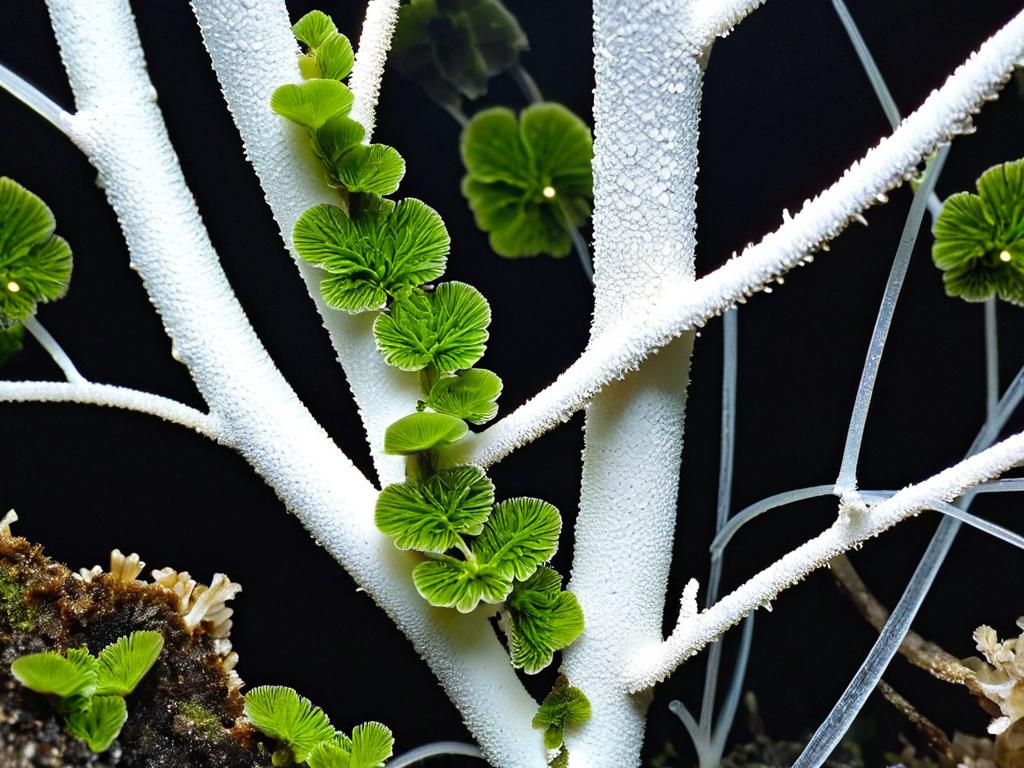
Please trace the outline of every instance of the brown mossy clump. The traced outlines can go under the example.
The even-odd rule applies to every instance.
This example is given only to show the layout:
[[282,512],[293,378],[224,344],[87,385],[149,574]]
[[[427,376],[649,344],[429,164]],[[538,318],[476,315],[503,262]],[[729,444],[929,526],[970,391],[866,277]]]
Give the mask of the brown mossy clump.
[[[258,748],[255,732],[242,719],[243,699],[215,640],[200,626],[190,632],[178,611],[178,598],[170,591],[155,584],[103,574],[84,579],[44,556],[42,549],[24,539],[0,534],[0,765],[4,768],[36,768],[92,766],[99,768],[245,768],[271,765],[266,749]],[[111,748],[102,754],[93,754],[84,743],[68,734],[54,706],[44,697],[20,685],[10,673],[11,662],[24,654],[86,646],[94,655],[112,642],[137,630],[156,630],[166,641],[158,661],[127,700],[129,718]]]

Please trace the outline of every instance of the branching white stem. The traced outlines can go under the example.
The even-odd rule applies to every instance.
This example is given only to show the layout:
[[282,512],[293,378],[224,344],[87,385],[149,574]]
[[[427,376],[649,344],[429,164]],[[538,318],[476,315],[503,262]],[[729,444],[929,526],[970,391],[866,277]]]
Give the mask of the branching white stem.
[[21,322],[24,326],[50,356],[64,374],[67,381],[71,383],[79,384],[88,382],[79,372],[71,359],[56,340],[35,317],[31,317]]
[[150,393],[113,385],[82,381],[76,382],[12,381],[0,381],[0,402],[36,402],[89,404],[117,408],[152,415],[193,430],[212,440],[225,445],[231,445],[231,441],[225,434],[216,418],[174,400]]
[[915,173],[917,164],[940,144],[969,129],[970,118],[997,90],[1024,53],[1024,12],[1020,13],[981,47],[893,133],[847,170],[841,179],[805,205],[796,216],[784,215],[784,226],[681,293],[677,285],[667,285],[644,314],[639,314],[595,339],[575,363],[545,390],[460,448],[460,459],[483,465],[492,464],[567,419],[611,381],[626,376],[648,356],[682,333],[700,327],[710,318],[753,295],[782,274],[806,260],[815,250],[824,246],[903,179]]
[[60,131],[70,136],[70,129],[74,116],[67,112],[56,103],[28,82],[0,63],[0,89],[5,90],[45,119]]
[[905,488],[869,510],[844,509],[835,523],[821,534],[792,551],[758,574],[694,619],[683,617],[665,643],[639,651],[626,673],[627,685],[633,691],[643,690],[666,678],[677,666],[722,634],[750,611],[767,605],[783,590],[801,580],[810,572],[828,563],[831,559],[913,515],[954,499],[966,491],[1024,462],[1024,433],[1019,433],[949,468],[918,484]]
[[743,19],[764,4],[767,0],[696,0],[693,5],[690,25],[693,32],[693,39],[701,49],[707,48],[719,37],[725,36]]
[[375,114],[383,75],[395,25],[397,21],[399,0],[370,0],[366,14],[353,69],[349,81],[355,99],[350,116],[366,128],[364,142],[369,143],[375,127]]

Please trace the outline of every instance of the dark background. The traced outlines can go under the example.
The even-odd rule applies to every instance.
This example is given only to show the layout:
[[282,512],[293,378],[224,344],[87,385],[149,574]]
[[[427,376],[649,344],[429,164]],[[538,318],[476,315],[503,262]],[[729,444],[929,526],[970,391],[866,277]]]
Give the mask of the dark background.
[[[105,562],[111,547],[140,552],[151,568],[171,564],[203,579],[220,570],[243,584],[232,637],[246,682],[290,684],[320,704],[342,725],[374,717],[395,728],[399,752],[435,739],[468,738],[456,712],[412,648],[235,454],[151,417],[83,406],[3,405],[0,432],[0,510],[15,506],[22,518],[16,529],[74,567]],[[702,122],[698,272],[709,273],[732,252],[779,226],[783,207],[795,211],[889,130],[830,3],[820,0],[773,0],[715,47],[708,70]],[[810,267],[795,271],[771,297],[760,295],[742,309],[735,510],[773,493],[834,480],[865,348],[911,194],[903,189],[870,215],[870,228],[853,227]],[[354,407],[314,310],[285,252],[223,104],[190,10],[184,1],[142,0],[133,3],[169,130],[225,268],[266,345],[310,409],[362,468],[370,469]],[[20,181],[48,201],[77,257],[70,296],[39,314],[89,378],[153,391],[202,406],[185,369],[172,360],[168,342],[127,260],[125,245],[86,160],[57,131],[1,94],[0,173]],[[385,80],[376,138],[400,148],[409,166],[401,194],[423,198],[443,214],[454,241],[447,277],[470,281],[489,298],[495,314],[486,363],[505,378],[504,413],[541,388],[574,359],[585,344],[591,305],[587,284],[575,259],[505,261],[492,254],[459,193],[458,126],[410,83],[391,73]],[[982,308],[945,297],[924,236],[917,247],[881,370],[860,464],[863,487],[895,488],[926,477],[960,458],[984,418]],[[759,614],[748,680],[773,735],[795,737],[819,724],[858,666],[874,635],[821,571]],[[1021,7],[1018,0],[849,2],[902,110],[909,113],[977,45]],[[960,657],[973,653],[971,631],[984,621],[1009,634],[1022,606],[1019,553],[972,530],[962,532],[915,626]],[[685,579],[705,576],[716,489],[721,351],[720,322],[711,322],[696,344],[684,454],[677,556],[668,598],[670,624]],[[589,119],[592,89],[590,5],[576,0],[508,0],[533,44],[523,61],[547,95]],[[493,470],[500,495],[533,494],[554,502],[571,522],[577,505],[582,419],[578,417]],[[977,119],[978,134],[957,140],[938,186],[940,197],[971,186],[982,169],[1022,155],[1024,103],[1013,85]],[[41,0],[4,2],[0,59],[69,108],[72,102]],[[827,499],[777,511],[738,536],[728,553],[724,588],[734,586],[831,522],[836,503]],[[897,599],[937,521],[930,512],[872,542],[854,557],[868,583],[889,605]],[[964,692],[934,681],[897,658],[887,678],[945,729],[982,733],[988,718]],[[704,662],[699,658],[658,688],[650,716],[648,756],[669,740],[688,756],[688,738],[665,706],[675,696],[697,709]],[[1023,362],[1024,311],[1001,305],[1003,386]],[[11,379],[56,378],[54,366],[30,343],[1,373]],[[1019,501],[1008,495],[978,500],[974,511],[1020,530]],[[865,710],[887,746],[908,726],[879,698]],[[320,6],[357,39],[363,3],[329,1]],[[523,104],[510,81],[495,81],[488,103]],[[568,570],[572,526],[567,524],[558,566]],[[544,674],[529,684],[541,696],[551,680]],[[294,18],[317,4],[289,2]]]

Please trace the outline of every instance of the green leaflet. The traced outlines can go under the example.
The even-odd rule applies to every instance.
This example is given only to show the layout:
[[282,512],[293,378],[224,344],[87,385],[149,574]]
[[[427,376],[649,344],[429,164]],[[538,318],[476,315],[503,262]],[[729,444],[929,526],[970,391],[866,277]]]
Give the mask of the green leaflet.
[[393,147],[380,144],[363,145],[356,144],[341,154],[331,168],[333,178],[349,191],[383,195],[389,195],[396,191],[405,173],[405,161]]
[[354,62],[354,54],[348,38],[339,33],[332,19],[326,14],[317,10],[308,13],[292,26],[295,37],[307,48],[306,53],[300,57],[300,70],[305,78],[321,78],[341,80],[348,76]]
[[965,192],[955,194],[946,200],[933,226],[934,242],[932,254],[935,265],[942,271],[946,293],[970,301],[984,301],[993,296],[1024,307],[1024,159],[989,168],[977,181],[978,195]]
[[433,606],[455,608],[460,612],[468,613],[474,610],[481,601],[497,605],[505,600],[512,588],[511,577],[490,564],[463,561],[447,556],[441,556],[437,559],[418,564],[413,571],[413,582],[420,594]]
[[447,231],[439,215],[427,205],[416,199],[405,199],[396,204],[386,200],[352,218],[336,206],[322,204],[305,211],[297,220],[293,233],[293,240],[297,251],[302,258],[321,267],[329,273],[320,284],[325,302],[332,307],[354,313],[383,307],[388,298],[443,275],[450,243]]
[[543,253],[560,257],[572,250],[570,229],[585,222],[589,216],[592,193],[592,142],[589,129],[579,118],[558,103],[542,103],[525,108],[518,119],[513,112],[504,108],[487,109],[475,115],[463,132],[461,150],[467,173],[461,186],[480,228],[489,233],[492,248],[500,255],[508,257],[534,256]]
[[390,425],[386,430],[384,444],[384,453],[395,455],[411,455],[453,443],[465,436],[468,431],[467,425],[460,419],[443,414],[423,412],[411,414]]
[[542,567],[530,578],[516,585],[507,603],[511,629],[509,639],[510,653],[514,667],[523,669],[529,674],[534,674],[551,664],[553,653],[573,643],[585,628],[582,610],[575,595],[561,590],[561,576],[553,569]]
[[557,509],[552,505],[539,499],[520,497],[507,500],[496,505],[482,533],[471,543],[470,547],[478,561],[487,563],[510,579],[523,580],[531,576],[538,567],[553,556],[557,548],[561,524],[561,519]]
[[319,10],[313,10],[304,15],[293,25],[292,30],[296,38],[309,49],[315,49],[321,46],[332,36],[338,33],[338,29],[329,15]]
[[50,302],[66,295],[72,269],[71,249],[64,240],[54,234],[55,220],[50,210],[41,199],[11,179],[0,176],[0,330],[33,316],[38,302]]
[[70,654],[68,658],[56,652],[43,652],[20,657],[11,664],[12,675],[23,685],[38,693],[53,695],[60,698],[89,697],[95,693],[97,682],[97,674],[95,661],[87,652],[84,657],[81,653]]
[[377,318],[374,329],[377,345],[388,364],[409,371],[416,371],[431,365],[439,372],[446,373],[470,367],[478,361],[485,351],[490,319],[490,306],[476,289],[464,283],[448,282],[439,284],[434,292],[413,291],[397,297],[388,311]]
[[425,552],[441,553],[454,548],[460,543],[462,535],[478,535],[490,514],[494,499],[494,487],[484,473],[476,467],[465,466],[441,471],[422,483],[410,481],[385,487],[378,498],[375,516],[376,525],[380,531],[395,538],[395,546],[401,549],[413,549]]
[[123,697],[114,695],[98,695],[93,697],[88,707],[69,714],[66,720],[68,731],[85,742],[92,751],[98,753],[106,751],[117,736],[127,719],[127,706]]
[[0,324],[0,366],[5,363],[23,348],[24,328],[20,323],[6,328]]
[[587,698],[580,689],[570,686],[567,678],[563,675],[559,675],[551,692],[546,696],[532,722],[533,727],[545,729],[544,740],[546,749],[556,749],[562,746],[565,728],[583,725],[591,717],[591,707]]
[[357,726],[353,730],[351,740],[351,756],[348,768],[379,768],[392,755],[394,740],[391,730],[379,722],[370,721]]
[[469,369],[452,376],[440,377],[431,387],[424,404],[436,411],[458,417],[475,424],[482,424],[494,418],[498,409],[496,401],[502,390],[502,381],[495,373],[484,369]]
[[270,685],[254,688],[245,695],[244,712],[256,729],[287,746],[290,750],[296,762],[304,762],[319,743],[333,739],[335,732],[326,714],[291,688]]
[[286,84],[276,89],[272,95],[270,103],[272,109],[278,114],[312,131],[319,129],[331,118],[347,115],[351,108],[354,98],[347,86],[335,80],[327,79],[312,79],[296,84]]
[[156,662],[164,646],[163,636],[157,631],[137,631],[126,637],[122,637],[102,651],[98,657],[97,672],[97,695],[110,695],[125,696],[131,693]]

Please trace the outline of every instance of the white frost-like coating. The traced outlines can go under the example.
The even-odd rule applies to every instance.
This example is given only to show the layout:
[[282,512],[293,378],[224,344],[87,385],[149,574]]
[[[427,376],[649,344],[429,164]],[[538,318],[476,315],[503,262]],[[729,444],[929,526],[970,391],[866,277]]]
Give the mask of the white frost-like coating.
[[350,116],[366,128],[364,143],[369,143],[375,128],[375,114],[382,79],[398,15],[399,0],[369,0],[353,69],[349,81],[355,99]]

